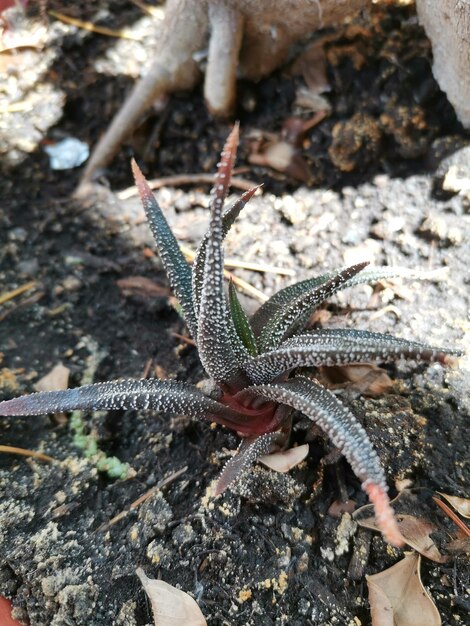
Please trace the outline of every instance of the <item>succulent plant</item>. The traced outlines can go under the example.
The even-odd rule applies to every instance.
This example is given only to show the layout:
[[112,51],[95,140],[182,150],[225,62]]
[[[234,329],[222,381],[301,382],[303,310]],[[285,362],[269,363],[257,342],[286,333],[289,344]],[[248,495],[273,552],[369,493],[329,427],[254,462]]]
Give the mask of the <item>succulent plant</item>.
[[148,409],[179,414],[215,422],[236,431],[243,438],[238,452],[226,465],[218,482],[217,493],[222,492],[235,478],[240,479],[258,457],[283,448],[287,442],[293,410],[299,411],[321,427],[345,456],[374,506],[378,524],[385,538],[394,545],[402,545],[402,538],[389,504],[385,474],[367,433],[352,413],[337,397],[318,382],[308,368],[366,362],[386,362],[401,358],[449,363],[460,353],[364,330],[340,329],[305,330],[313,311],[339,289],[395,276],[416,276],[409,269],[385,267],[371,268],[364,262],[288,286],[274,295],[249,319],[241,306],[234,286],[230,283],[228,299],[224,289],[222,242],[232,224],[258,187],[249,190],[224,212],[223,206],[230,182],[238,140],[238,127],[234,126],[221,157],[212,193],[209,229],[199,247],[192,267],[187,263],[163,214],[136,163],[132,164],[137,187],[163,264],[190,332],[197,344],[201,362],[210,379],[199,386],[172,381],[152,379],[105,382],[67,390],[36,393],[0,402],[0,416],[36,415],[61,411],[111,409]]

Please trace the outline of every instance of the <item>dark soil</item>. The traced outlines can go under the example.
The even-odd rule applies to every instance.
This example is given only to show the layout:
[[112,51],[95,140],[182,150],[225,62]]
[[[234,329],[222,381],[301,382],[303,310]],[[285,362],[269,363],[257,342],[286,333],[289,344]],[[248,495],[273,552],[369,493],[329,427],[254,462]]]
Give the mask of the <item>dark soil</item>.
[[[44,452],[56,460],[50,463],[7,454],[0,455],[1,593],[13,600],[18,615],[33,625],[141,626],[152,622],[151,609],[135,573],[137,567],[194,595],[209,624],[293,625],[370,624],[365,575],[382,571],[399,560],[402,551],[389,548],[377,534],[357,527],[348,514],[333,516],[332,504],[347,497],[363,505],[367,500],[346,462],[324,463],[330,444],[299,415],[294,427],[293,441],[311,444],[306,462],[286,476],[256,466],[239,496],[237,488],[213,501],[208,490],[239,441],[234,433],[178,417],[129,412],[88,415],[86,421],[103,451],[131,466],[127,480],[110,479],[75,446],[67,420],[49,417],[2,419],[2,444]],[[327,45],[332,115],[305,135],[302,152],[314,182],[304,187],[287,175],[252,165],[242,176],[265,184],[264,195],[255,198],[227,239],[227,256],[294,269],[296,280],[360,259],[414,268],[447,269],[442,280],[402,283],[345,292],[327,308],[325,325],[360,327],[468,350],[469,198],[440,191],[439,159],[469,142],[431,74],[431,49],[410,8],[375,8],[356,31],[346,30]],[[27,154],[11,144],[3,150],[0,203],[0,296],[34,280],[33,288],[0,306],[0,398],[33,391],[34,383],[60,361],[71,370],[70,386],[79,385],[94,364],[94,381],[152,375],[196,382],[204,377],[195,349],[173,334],[187,332],[166,294],[166,281],[157,258],[149,253],[150,236],[137,199],[121,200],[109,191],[87,202],[71,199],[80,171],[52,172],[41,146]],[[435,524],[434,540],[443,553],[459,531],[430,499],[435,491],[468,497],[468,360],[457,370],[445,371],[439,366],[400,364],[386,369],[396,384],[380,397],[365,397],[349,387],[341,396],[365,425],[386,467],[392,496],[407,478],[415,496],[413,514]],[[154,140],[137,155],[151,176],[213,171],[229,125],[215,122],[207,115],[200,92],[172,97],[161,116],[150,116],[133,146],[126,146],[102,179],[115,191],[130,186],[129,155],[142,147],[145,133]],[[41,78],[64,90],[64,106],[55,126],[41,133],[52,140],[67,134],[94,143],[121,102],[130,80],[100,74],[92,63],[116,42],[66,27],[48,44],[55,55]],[[294,112],[295,91],[302,81],[280,73],[258,84],[240,85],[242,144],[238,166],[247,166],[249,130],[277,131]],[[468,556],[451,552],[445,565],[423,559],[421,575],[446,625],[464,623],[469,606]],[[207,223],[207,187],[187,191],[165,188],[156,193],[179,238],[194,249]],[[55,3],[55,8],[93,21],[100,6],[103,23],[115,29],[138,21],[142,14],[129,2],[86,2],[73,8]],[[268,295],[293,278],[241,271],[236,273]],[[117,280],[143,275],[162,287],[161,292],[123,292]],[[141,506],[129,511],[132,502],[168,477],[172,479]],[[24,129],[31,120],[20,112],[15,124]],[[257,301],[244,297],[246,308],[254,310]],[[114,524],[109,522],[122,511],[130,512]]]

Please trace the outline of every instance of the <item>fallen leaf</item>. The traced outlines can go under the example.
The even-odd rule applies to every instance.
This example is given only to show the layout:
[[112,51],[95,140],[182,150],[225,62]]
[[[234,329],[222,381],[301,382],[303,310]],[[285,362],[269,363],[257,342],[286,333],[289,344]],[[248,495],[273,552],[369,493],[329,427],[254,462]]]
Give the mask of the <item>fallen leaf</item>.
[[268,167],[291,176],[297,180],[307,183],[311,177],[311,173],[307,164],[303,157],[297,148],[288,142],[280,139],[273,141],[267,142],[261,147],[259,152],[253,152],[249,155],[248,160],[251,164]]
[[334,518],[338,518],[338,519],[342,517],[343,513],[347,513],[352,514],[356,507],[356,501],[348,499],[347,501],[336,500],[331,504],[328,510],[328,515]]
[[388,392],[393,386],[393,381],[383,369],[373,364],[354,364],[343,366],[321,367],[321,375],[333,388],[346,386],[357,390],[365,395],[372,396],[377,396]]
[[366,576],[369,592],[369,599],[371,611],[372,626],[441,626],[441,619],[439,613],[434,603],[421,582],[420,573],[421,557],[415,553],[407,553],[405,558],[390,568],[374,575]]
[[461,539],[456,539],[446,544],[446,550],[455,554],[466,554],[470,556],[470,539],[463,538]]
[[154,616],[154,622],[155,626],[207,626],[207,623],[199,607],[194,599],[186,593],[161,580],[149,579],[140,567],[136,572],[151,602]]
[[275,452],[271,454],[262,456],[258,458],[258,461],[269,468],[277,472],[286,473],[305,459],[309,451],[309,444],[305,444],[300,446],[279,452]]
[[331,106],[327,99],[320,94],[332,90],[327,78],[326,67],[326,56],[323,48],[325,41],[316,41],[305,49],[297,58],[292,65],[290,72],[292,76],[302,75],[306,86],[299,87],[296,94],[296,105],[308,109],[313,112],[322,111],[331,111]]
[[60,362],[53,367],[51,371],[39,380],[34,386],[37,391],[53,391],[64,390],[68,388],[68,383],[70,370]]
[[[442,555],[429,535],[436,530],[436,527],[430,522],[408,514],[396,514],[396,518],[399,530],[407,544],[421,554],[429,559],[439,563],[445,563],[449,559]],[[379,531],[379,528],[373,515],[366,517],[367,513],[373,514],[373,505],[365,505],[356,511],[353,516],[355,520],[360,526],[374,530]],[[393,506],[396,499],[390,503]]]
[[441,492],[436,492],[440,495],[461,515],[466,518],[470,520],[470,499],[454,496],[449,495]]
[[302,75],[308,88],[317,93],[323,93],[332,90],[327,77],[326,64],[326,55],[324,49],[324,41],[315,41],[306,48],[297,58],[292,65],[290,72],[292,76]]
[[306,183],[311,181],[312,175],[309,166],[302,153],[303,141],[306,132],[320,123],[327,115],[327,111],[323,110],[318,112],[309,119],[305,120],[299,117],[290,117],[285,120],[280,134],[266,132],[258,130],[252,131],[248,137],[249,143],[249,150],[248,161],[253,164],[271,168]]

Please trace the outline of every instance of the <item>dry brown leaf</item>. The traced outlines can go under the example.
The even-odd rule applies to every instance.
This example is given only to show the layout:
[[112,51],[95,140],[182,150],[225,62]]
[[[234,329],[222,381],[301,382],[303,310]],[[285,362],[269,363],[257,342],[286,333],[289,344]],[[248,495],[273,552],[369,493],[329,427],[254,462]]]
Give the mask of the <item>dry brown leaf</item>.
[[300,75],[303,77],[306,86],[298,88],[296,95],[296,104],[313,112],[326,110],[330,112],[331,108],[330,102],[320,94],[331,90],[327,77],[326,68],[326,56],[323,46],[325,42],[317,42],[312,43],[294,62],[290,72],[293,76]]
[[292,65],[290,73],[294,76],[298,75],[302,75],[308,88],[317,93],[323,93],[331,90],[326,71],[326,55],[323,47],[324,43],[316,41],[307,47],[297,58]]
[[470,498],[465,498],[454,496],[449,495],[441,492],[436,492],[441,496],[462,516],[470,520]]
[[464,538],[459,538],[461,539],[456,539],[446,544],[446,550],[455,554],[466,554],[470,556],[470,539]]
[[359,391],[365,395],[376,396],[389,392],[393,385],[393,381],[383,369],[373,364],[353,364],[345,366],[322,367],[321,370],[322,375],[331,386],[344,386],[345,384]]
[[[429,559],[439,563],[444,563],[449,559],[440,553],[437,547],[429,535],[436,530],[436,527],[428,521],[406,514],[398,514],[396,517],[398,527],[406,543],[418,552]],[[373,512],[373,505],[366,505],[358,509],[354,514],[354,519],[360,526],[374,530],[379,531]],[[370,511],[371,517],[361,517]],[[390,503],[393,507],[394,500]]]
[[439,613],[434,603],[421,582],[420,573],[421,557],[415,553],[407,553],[405,558],[392,567],[377,574],[366,577],[369,591],[369,600],[371,608],[372,626],[441,626],[441,619]]
[[443,563],[447,562],[448,558],[440,553],[436,545],[430,537],[430,534],[436,530],[436,527],[431,523],[425,520],[409,515],[397,515],[398,526],[408,545],[416,550],[422,555],[436,562]]
[[268,167],[291,176],[297,180],[307,183],[311,177],[311,173],[306,162],[298,149],[289,142],[280,139],[275,141],[267,142],[260,148],[260,152],[254,152],[249,155],[248,161],[253,164]]
[[155,626],[207,626],[207,623],[199,607],[194,599],[186,593],[161,580],[149,579],[140,567],[136,572],[151,602],[153,611]]
[[290,117],[285,120],[280,134],[271,133],[255,130],[248,136],[250,153],[247,160],[252,164],[269,167],[308,184],[312,177],[309,166],[302,153],[303,140],[307,131],[321,123],[327,115],[327,110],[317,111],[310,119],[305,120],[299,117]]
[[328,515],[332,517],[337,519],[341,518],[344,513],[352,514],[356,507],[356,502],[349,499],[345,501],[340,500],[336,500],[332,503],[328,509]]
[[309,444],[305,444],[300,446],[279,452],[275,452],[271,454],[262,456],[258,458],[258,461],[273,470],[278,472],[285,473],[303,461],[308,454],[309,450]]
[[37,391],[53,391],[64,390],[68,388],[68,383],[70,370],[60,362],[53,367],[51,371],[39,380],[34,386]]

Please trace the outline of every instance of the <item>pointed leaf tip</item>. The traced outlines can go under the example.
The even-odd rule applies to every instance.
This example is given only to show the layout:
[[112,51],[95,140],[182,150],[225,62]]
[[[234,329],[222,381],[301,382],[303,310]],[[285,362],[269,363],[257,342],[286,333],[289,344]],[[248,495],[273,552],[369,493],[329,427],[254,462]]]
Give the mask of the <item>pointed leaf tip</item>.
[[135,181],[141,201],[161,259],[171,286],[181,306],[185,320],[193,337],[197,337],[197,324],[194,311],[192,289],[192,277],[191,270],[167,221],[154,195],[136,162],[133,158],[131,164]]
[[[199,316],[199,311],[203,281],[204,268],[206,255],[207,244],[210,234],[210,230],[204,236],[197,251],[192,270],[192,282],[194,305],[196,316]],[[258,185],[245,192],[235,201],[233,205],[226,210],[222,216],[223,237],[225,237],[238,216],[243,209],[255,193],[263,185]]]
[[254,438],[244,439],[241,443],[237,452],[226,464],[217,482],[215,489],[215,496],[222,494],[231,483],[242,478],[248,472],[255,461],[261,456],[266,456],[270,451],[272,446],[276,444],[281,438],[279,431],[262,435]]
[[131,167],[134,179],[137,186],[138,186],[143,183],[144,185],[148,187],[148,186],[140,168],[134,158],[132,158],[131,161]]
[[236,122],[224,145],[218,167],[213,190],[213,200],[211,204],[212,211],[220,212],[229,188],[238,146],[239,138],[239,124]]
[[[259,341],[260,351],[264,351],[278,347],[281,342],[290,337],[297,331],[305,326],[314,310],[335,293],[344,287],[350,279],[363,270],[370,262],[363,262],[345,268],[337,272],[326,281],[299,295],[293,299],[285,306],[273,312],[272,316],[266,322],[259,335]],[[256,335],[256,322],[253,330]]]
[[146,179],[134,158],[131,158],[131,166],[134,179],[140,198],[146,212],[153,207],[152,206],[157,204],[156,200],[152,191]]
[[222,210],[230,180],[238,141],[238,127],[236,124],[224,146],[218,168],[211,200],[211,215],[206,244],[204,266],[200,299],[197,333],[200,359],[207,373],[218,382],[230,383],[245,377],[239,366],[240,361],[247,355],[246,349],[237,334],[227,306],[224,288],[222,241],[224,237]]

